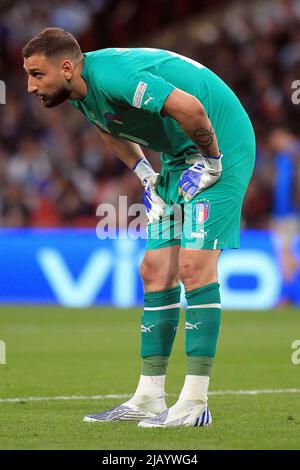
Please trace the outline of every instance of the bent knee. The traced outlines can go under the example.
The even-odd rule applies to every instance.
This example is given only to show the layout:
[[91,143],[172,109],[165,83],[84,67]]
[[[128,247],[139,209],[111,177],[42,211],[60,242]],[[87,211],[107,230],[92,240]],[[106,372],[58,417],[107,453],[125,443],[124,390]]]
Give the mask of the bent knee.
[[144,259],[140,267],[140,274],[143,281],[145,287],[152,290],[164,290],[169,288],[174,287],[179,284],[179,275],[177,267],[173,267],[171,268],[165,265],[162,259],[161,263],[154,263],[148,260]]
[[195,263],[188,261],[183,261],[179,267],[179,276],[186,290],[192,290],[206,285],[213,282],[217,282],[218,278],[216,266],[198,265],[195,266]]
[[190,251],[185,249],[181,249],[179,257],[179,273],[180,279],[184,285],[185,290],[192,290],[206,285],[213,282],[217,282],[218,278],[218,274],[217,267],[220,254],[220,250],[210,251],[212,250],[200,250],[198,251],[194,250]]

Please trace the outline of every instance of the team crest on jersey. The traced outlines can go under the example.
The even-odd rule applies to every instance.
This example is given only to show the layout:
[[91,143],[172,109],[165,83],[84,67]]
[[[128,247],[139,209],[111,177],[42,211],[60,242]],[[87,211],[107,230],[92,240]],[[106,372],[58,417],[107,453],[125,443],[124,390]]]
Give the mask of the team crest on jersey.
[[122,124],[124,123],[123,119],[119,116],[110,112],[108,112],[104,115],[106,119],[113,122],[117,124]]
[[209,217],[210,209],[210,203],[206,201],[197,202],[194,208],[194,212],[193,217],[194,215],[194,220],[198,223],[203,223],[207,221]]

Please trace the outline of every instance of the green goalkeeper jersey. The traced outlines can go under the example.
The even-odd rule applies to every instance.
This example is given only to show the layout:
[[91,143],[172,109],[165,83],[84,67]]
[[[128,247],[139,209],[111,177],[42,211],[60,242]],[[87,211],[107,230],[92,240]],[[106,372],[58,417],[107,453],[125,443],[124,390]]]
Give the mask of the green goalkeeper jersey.
[[197,146],[185,133],[174,119],[162,115],[161,110],[166,99],[174,88],[178,88],[198,98],[204,107],[215,130],[220,149],[224,156],[222,162],[223,170],[233,166],[239,158],[238,150],[245,140],[251,125],[247,114],[233,91],[213,72],[198,62],[173,52],[158,49],[140,48],[109,48],[85,53],[82,76],[87,85],[87,96],[81,100],[70,100],[72,104],[83,113],[89,121],[108,133],[137,143],[142,146],[162,153],[162,164],[167,170],[174,171],[184,169],[188,166],[185,161],[188,155],[199,152]]

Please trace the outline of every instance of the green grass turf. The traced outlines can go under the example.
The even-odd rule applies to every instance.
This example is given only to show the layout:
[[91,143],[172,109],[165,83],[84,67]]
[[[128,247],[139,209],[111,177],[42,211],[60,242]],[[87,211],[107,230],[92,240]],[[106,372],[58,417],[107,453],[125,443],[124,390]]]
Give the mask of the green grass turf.
[[[86,400],[0,403],[0,449],[199,449],[300,449],[300,394],[267,394],[254,396],[242,395],[212,395],[209,400],[214,422],[212,428],[150,429],[140,429],[133,423],[110,423],[96,424],[82,423],[84,414],[104,410],[121,403],[121,399]],[[7,343],[7,365],[0,365],[0,398],[35,397],[82,395],[129,394],[134,391],[140,370],[139,347],[139,319],[140,313],[139,309],[124,310],[105,308],[95,308],[83,310],[43,307],[0,307],[0,338]],[[224,312],[219,344],[210,390],[251,390],[293,388],[300,388],[300,366],[291,364],[292,342],[300,337],[300,311],[293,309],[282,309],[265,312]],[[181,322],[169,368],[167,382],[168,404],[173,404],[184,380],[185,366],[183,317]]]

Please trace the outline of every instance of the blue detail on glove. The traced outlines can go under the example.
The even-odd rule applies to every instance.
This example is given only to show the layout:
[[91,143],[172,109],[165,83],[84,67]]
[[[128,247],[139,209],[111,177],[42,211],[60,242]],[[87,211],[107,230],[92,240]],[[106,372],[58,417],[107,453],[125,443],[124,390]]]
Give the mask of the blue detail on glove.
[[166,206],[166,204],[160,196],[159,197],[152,185],[148,184],[145,189],[142,195],[142,200],[146,210],[147,217],[150,223],[157,221],[163,216]]
[[153,201],[152,201],[150,188],[148,185],[148,189],[147,187],[142,194],[142,201],[145,207],[147,214],[151,209],[152,205]]
[[[197,194],[214,184],[220,177],[222,170],[222,166],[221,162],[222,154],[217,157],[204,157],[199,155],[193,165],[182,173],[178,187],[179,194],[183,196],[186,202],[188,202]],[[193,158],[186,159],[187,164],[194,159]]]
[[132,168],[132,170],[131,168],[132,172],[135,172],[136,168],[142,160],[143,161],[146,163],[146,162],[148,163],[145,158],[142,157],[138,159],[135,164]]
[[182,174],[179,182],[179,186],[182,190],[185,193],[189,193],[192,197],[199,189],[200,184],[203,174],[204,173],[196,172],[195,172],[190,169],[188,169]]

